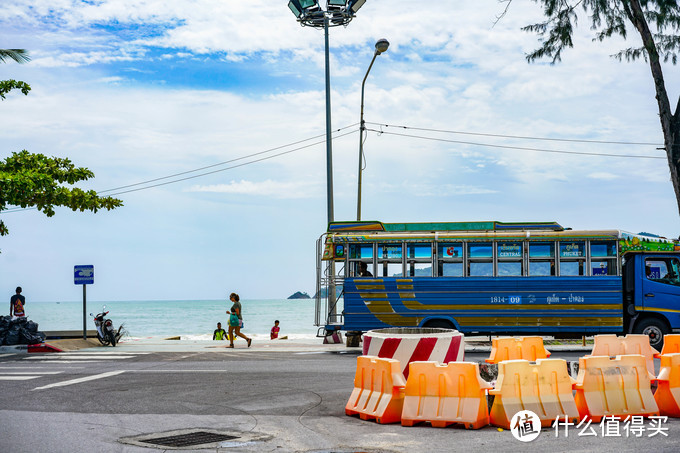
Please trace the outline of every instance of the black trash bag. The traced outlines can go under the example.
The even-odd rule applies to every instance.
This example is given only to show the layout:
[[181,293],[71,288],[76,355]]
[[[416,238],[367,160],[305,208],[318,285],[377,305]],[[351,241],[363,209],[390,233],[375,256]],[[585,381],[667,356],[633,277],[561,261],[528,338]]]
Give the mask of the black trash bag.
[[23,327],[24,329],[29,321],[26,317],[16,317],[15,319],[11,321],[10,326],[10,328],[16,326]]
[[38,323],[29,320],[26,324],[26,326],[25,328],[30,332],[34,334],[36,334],[38,331]]
[[7,334],[7,331],[0,331],[0,346],[1,346],[5,344],[4,341]]
[[30,332],[26,328],[21,328],[18,330],[19,334],[19,344],[24,344],[28,345],[39,344],[43,342],[41,337]]
[[20,333],[19,329],[13,329],[8,331],[7,331],[4,342],[5,345],[15,345],[19,344],[20,337]]
[[11,317],[9,316],[0,316],[0,331],[4,331],[8,329],[10,325]]

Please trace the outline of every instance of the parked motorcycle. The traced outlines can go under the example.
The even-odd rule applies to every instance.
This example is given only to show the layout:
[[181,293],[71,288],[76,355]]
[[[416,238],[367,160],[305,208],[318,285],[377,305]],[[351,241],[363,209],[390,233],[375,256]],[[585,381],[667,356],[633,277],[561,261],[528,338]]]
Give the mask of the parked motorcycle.
[[89,316],[93,316],[97,332],[97,337],[101,344],[115,347],[117,342],[118,342],[123,334],[122,330],[124,325],[119,326],[118,330],[116,331],[111,320],[105,317],[110,311],[105,311],[106,307],[104,306],[101,313],[99,313],[95,316],[91,312]]

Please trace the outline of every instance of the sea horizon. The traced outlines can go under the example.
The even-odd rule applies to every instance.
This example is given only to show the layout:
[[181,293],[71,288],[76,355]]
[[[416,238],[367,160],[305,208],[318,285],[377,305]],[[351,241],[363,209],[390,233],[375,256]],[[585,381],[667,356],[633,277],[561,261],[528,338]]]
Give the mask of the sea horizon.
[[[88,330],[94,329],[94,324],[90,313],[97,314],[105,307],[108,312],[107,318],[111,319],[116,329],[122,323],[130,338],[144,338],[160,336],[180,336],[189,339],[211,339],[217,323],[221,323],[223,329],[228,330],[228,316],[225,312],[233,306],[231,302],[224,300],[195,300],[139,300],[115,301],[107,300],[86,302],[86,326]],[[242,299],[244,326],[242,330],[244,334],[258,338],[269,338],[269,332],[275,320],[280,320],[281,336],[308,338],[315,337],[318,329],[314,324],[314,299]],[[82,301],[37,301],[33,302],[29,300],[25,307],[28,319],[38,323],[40,331],[83,330],[83,310]]]

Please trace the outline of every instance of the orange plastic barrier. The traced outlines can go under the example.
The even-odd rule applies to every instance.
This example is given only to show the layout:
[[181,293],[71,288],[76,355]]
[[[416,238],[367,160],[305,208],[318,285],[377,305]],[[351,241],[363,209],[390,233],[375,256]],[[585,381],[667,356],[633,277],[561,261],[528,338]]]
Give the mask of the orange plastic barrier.
[[524,360],[535,361],[538,359],[544,359],[550,356],[550,352],[545,349],[542,337],[534,336],[530,337],[514,337],[492,338],[492,348],[490,356],[485,362],[496,364],[505,360]]
[[357,360],[357,366],[354,383],[354,388],[345,408],[346,415],[359,415],[363,420],[375,419],[377,423],[385,424],[400,422],[404,399],[405,380],[401,371],[400,362],[395,359],[388,359],[371,356],[360,356]]
[[573,422],[578,420],[579,414],[572,391],[573,379],[569,376],[566,361],[562,359],[538,359],[535,365],[526,360],[512,360],[500,362],[498,366],[498,377],[495,388],[488,393],[495,396],[490,415],[490,421],[492,425],[510,429],[510,422],[514,414],[522,410],[531,410],[539,416],[542,426],[546,427],[551,425],[558,416],[563,419],[565,415]]
[[579,358],[579,373],[574,387],[576,391],[575,400],[581,417],[587,415],[596,423],[600,421],[603,416],[614,416],[623,417],[636,415],[649,416],[659,414],[659,409],[651,392],[651,379],[655,379],[647,370],[646,358],[641,355],[622,355],[614,359],[604,356],[587,356]]
[[656,392],[654,394],[654,399],[659,407],[660,415],[665,416],[680,417],[680,353],[674,353],[672,354],[662,354],[660,357],[661,363],[659,375],[657,379],[658,385]]
[[630,334],[623,337],[612,335],[596,335],[594,338],[594,344],[591,356],[605,356],[614,357],[620,355],[644,355],[648,371],[653,374],[655,370],[653,361],[654,357],[658,353],[649,343],[649,336],[642,334]]
[[445,427],[455,423],[464,425],[467,429],[477,429],[489,425],[489,417],[486,393],[492,386],[481,378],[479,374],[479,364],[470,362],[452,362],[442,365],[435,362],[410,362],[409,375],[406,384],[404,403],[401,419],[402,426],[412,426],[417,423],[428,422],[434,427]]
[[655,354],[655,357],[659,357],[662,355],[669,354],[680,353],[680,334],[665,334],[664,337],[664,342],[662,350],[660,354]]

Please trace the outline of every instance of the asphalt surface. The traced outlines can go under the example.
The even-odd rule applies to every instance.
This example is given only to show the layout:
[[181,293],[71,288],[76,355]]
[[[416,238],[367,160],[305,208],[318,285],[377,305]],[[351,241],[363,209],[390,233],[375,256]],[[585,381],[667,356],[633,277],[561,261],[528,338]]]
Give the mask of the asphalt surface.
[[[537,439],[529,443],[519,442],[506,430],[489,427],[478,430],[466,430],[460,427],[436,428],[420,426],[381,425],[345,415],[344,409],[352,390],[358,350],[339,345],[256,344],[250,349],[238,344],[236,349],[214,348],[212,342],[167,342],[125,343],[115,348],[89,348],[76,351],[46,354],[26,354],[0,353],[0,452],[146,452],[171,450],[153,439],[180,434],[201,432],[232,437],[205,448],[187,447],[183,451],[255,452],[385,452],[494,451],[655,451],[680,451],[680,419],[671,419],[662,426],[668,430],[650,437],[648,429],[641,437],[627,436],[621,428],[620,434],[603,436],[599,426],[593,424],[595,436],[580,436],[573,426],[566,437],[563,429],[556,438],[553,428],[545,428]],[[465,360],[482,361],[489,355],[484,352],[467,352]],[[573,359],[585,353],[577,352],[554,352],[552,357]]]

